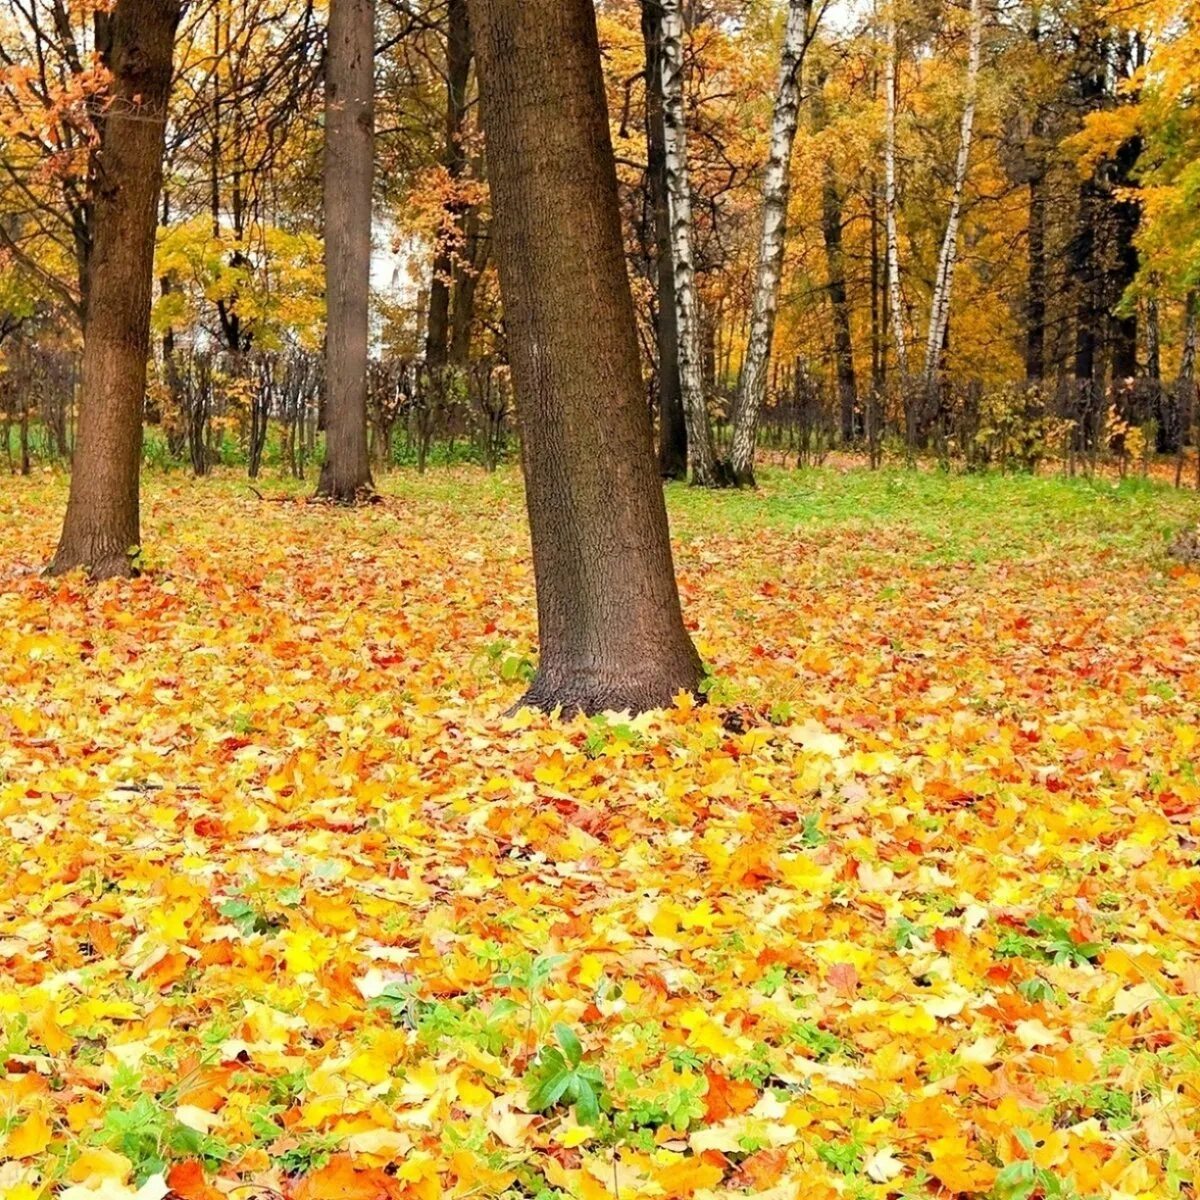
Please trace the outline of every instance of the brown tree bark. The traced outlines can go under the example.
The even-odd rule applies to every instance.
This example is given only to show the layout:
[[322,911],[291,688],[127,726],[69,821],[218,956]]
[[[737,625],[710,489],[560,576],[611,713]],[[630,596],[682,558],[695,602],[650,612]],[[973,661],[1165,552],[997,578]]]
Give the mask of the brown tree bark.
[[[1141,217],[1140,203],[1127,194],[1142,147],[1141,137],[1134,137],[1122,144],[1114,158],[1113,167],[1114,178],[1109,188],[1115,257],[1110,288],[1111,306],[1118,305],[1136,279],[1140,265],[1136,239]],[[1136,308],[1112,314],[1110,339],[1111,349],[1111,367],[1113,383],[1136,378],[1139,374],[1138,351],[1138,317]]]
[[667,705],[680,690],[696,690],[701,678],[701,663],[684,627],[673,567],[666,511],[653,453],[651,419],[643,397],[635,319],[624,254],[614,165],[593,0],[470,0],[495,213],[494,226],[512,369],[523,433],[523,456],[538,598],[540,666],[524,704],[567,711],[642,710]]
[[106,24],[110,92],[94,163],[93,230],[88,263],[79,426],[68,505],[61,538],[49,571],[53,576],[83,567],[93,579],[130,576],[136,572],[136,550],[140,542],[139,481],[152,297],[155,235],[162,182],[167,110],[172,77],[174,41],[182,7],[181,0],[117,0]]
[[[467,0],[449,0],[447,8],[447,46],[446,50],[447,96],[445,139],[443,164],[452,185],[457,185],[466,171],[467,157],[463,141],[472,57],[470,25]],[[448,363],[451,289],[455,268],[454,242],[461,236],[463,215],[460,204],[452,200],[443,215],[449,228],[441,231],[435,248],[426,339],[426,363],[432,369],[440,369]]]
[[326,454],[317,490],[318,497],[347,505],[374,498],[368,443],[368,410],[369,310],[374,154],[374,0],[334,0],[330,6],[326,93],[325,191],[324,195],[328,317],[326,345]]
[[645,49],[646,127],[648,154],[647,176],[650,202],[654,217],[657,302],[657,330],[659,405],[659,472],[664,479],[686,480],[688,456],[687,429],[679,367],[678,325],[667,177],[662,81],[661,35],[662,11],[657,0],[642,0],[642,30]]
[[462,372],[469,366],[475,318],[476,300],[479,284],[487,269],[491,251],[490,231],[485,228],[477,208],[473,208],[465,214],[463,225],[463,252],[455,266],[448,363]]
[[[1044,154],[1038,149],[1035,153],[1029,180],[1029,216],[1025,362],[1027,381],[1040,384],[1045,374],[1045,344],[1047,309],[1047,266],[1046,245],[1047,223],[1047,169]],[[1035,137],[1040,137],[1040,132],[1035,125]]]
[[[856,440],[861,431],[857,415],[857,377],[854,360],[853,338],[843,239],[844,222],[843,199],[838,183],[836,165],[832,156],[827,154],[823,167],[821,224],[827,266],[828,286],[833,322],[835,368],[838,390],[842,441],[846,445]],[[823,76],[818,81],[812,100],[815,127],[819,131],[826,127],[828,119],[823,93],[825,81]]]

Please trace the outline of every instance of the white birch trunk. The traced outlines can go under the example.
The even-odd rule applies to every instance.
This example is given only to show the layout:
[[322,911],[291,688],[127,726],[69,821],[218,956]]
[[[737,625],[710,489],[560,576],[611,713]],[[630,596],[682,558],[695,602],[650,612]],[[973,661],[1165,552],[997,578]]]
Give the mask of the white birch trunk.
[[964,103],[951,204],[932,297],[924,370],[925,384],[932,385],[936,375],[949,317],[963,199],[972,142],[977,98],[983,23],[983,0],[970,0],[970,42]]
[[898,48],[897,21],[895,9],[896,0],[890,0],[887,19],[885,77],[885,145],[884,152],[886,245],[889,282],[889,303],[898,364],[902,378],[908,377],[908,358],[901,285],[897,222],[896,148],[897,142],[897,60]]
[[662,0],[662,78],[665,136],[666,173],[677,312],[680,381],[683,398],[693,485],[705,487],[719,486],[720,479],[705,396],[700,345],[699,307],[696,289],[692,236],[693,224],[688,166],[684,89],[684,24],[679,0]]
[[768,156],[763,186],[763,213],[757,277],[748,342],[740,389],[734,413],[732,449],[730,467],[738,485],[752,484],[758,419],[764,402],[786,244],[791,162],[798,121],[803,63],[808,44],[812,0],[789,0],[788,12]]

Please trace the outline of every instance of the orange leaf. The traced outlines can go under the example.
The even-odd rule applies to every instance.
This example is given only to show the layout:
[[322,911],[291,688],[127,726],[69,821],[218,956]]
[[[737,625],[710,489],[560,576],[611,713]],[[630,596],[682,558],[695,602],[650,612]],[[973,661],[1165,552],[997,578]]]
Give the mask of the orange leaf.
[[334,1155],[326,1166],[302,1179],[291,1193],[291,1200],[397,1200],[402,1194],[402,1187],[395,1179],[379,1169],[358,1170],[349,1154]]
[[220,1193],[206,1181],[202,1164],[195,1159],[175,1164],[167,1175],[167,1182],[173,1193],[180,1200],[224,1200]]
[[713,1071],[707,1072],[708,1088],[705,1098],[707,1119],[714,1122],[723,1120],[730,1116],[745,1112],[758,1101],[758,1091],[751,1084],[733,1081],[725,1076]]
[[751,1155],[741,1163],[737,1171],[729,1180],[729,1188],[740,1189],[750,1188],[756,1191],[762,1191],[774,1185],[781,1176],[787,1161],[787,1151],[783,1148],[761,1150]]

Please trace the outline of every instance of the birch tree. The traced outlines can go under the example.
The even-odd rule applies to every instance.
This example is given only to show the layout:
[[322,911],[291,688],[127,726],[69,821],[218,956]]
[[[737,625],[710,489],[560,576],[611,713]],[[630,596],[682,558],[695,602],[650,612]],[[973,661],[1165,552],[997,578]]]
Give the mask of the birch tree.
[[908,355],[902,299],[897,222],[896,148],[897,142],[897,69],[898,37],[896,0],[892,0],[887,13],[885,65],[885,138],[884,155],[886,246],[891,322],[896,349],[897,360],[902,379],[908,376]]
[[661,43],[664,133],[667,185],[676,296],[680,380],[683,397],[693,486],[719,487],[725,479],[716,457],[704,390],[693,246],[693,226],[684,99],[684,23],[679,0],[662,0]]
[[931,386],[935,378],[948,324],[964,192],[970,156],[976,110],[983,24],[983,0],[970,0],[970,39],[964,104],[949,215],[940,253],[932,298],[924,367],[924,382]]
[[758,422],[765,395],[786,242],[791,163],[801,97],[801,74],[805,53],[811,38],[810,23],[813,0],[789,0],[788,12],[763,189],[759,260],[746,355],[734,414],[730,472],[737,486],[754,486],[754,459]]

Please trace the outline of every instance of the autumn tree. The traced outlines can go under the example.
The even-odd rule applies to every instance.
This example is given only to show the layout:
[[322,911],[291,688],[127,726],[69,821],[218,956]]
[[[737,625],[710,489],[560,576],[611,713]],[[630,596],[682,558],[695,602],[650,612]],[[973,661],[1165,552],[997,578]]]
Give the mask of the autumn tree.
[[801,99],[801,70],[812,33],[810,26],[813,0],[789,0],[768,157],[763,184],[762,227],[748,343],[734,415],[730,470],[733,480],[740,485],[754,485],[754,460],[759,414],[766,397],[767,379],[786,244],[791,162]]
[[326,91],[325,218],[328,310],[326,345],[326,455],[318,487],[319,497],[351,505],[374,494],[368,442],[367,402],[369,347],[369,311],[374,163],[374,0],[333,0],[330,12]]
[[653,454],[650,420],[642,390],[634,312],[624,258],[615,167],[592,0],[471,0],[470,12],[479,72],[509,345],[523,433],[523,453],[538,599],[541,664],[524,703],[542,709],[639,711],[668,704],[679,690],[694,690],[700,682],[700,661],[684,627],[674,575],[666,512]]
[[700,306],[696,286],[695,246],[684,90],[685,56],[684,52],[685,24],[679,0],[661,0],[661,19],[658,34],[662,93],[664,169],[670,227],[679,370],[692,482],[698,487],[719,487],[727,482],[726,472],[716,455],[708,409],[701,352]]
[[666,140],[663,91],[662,7],[658,0],[641,0],[641,24],[645,62],[645,92],[644,115],[647,153],[646,182],[653,227],[657,369],[659,425],[659,470],[664,479],[686,480],[688,471],[687,425],[680,374],[678,317],[666,161]]
[[175,35],[183,0],[117,0],[110,14],[102,14],[98,49],[109,74],[93,159],[92,238],[87,261],[87,289],[83,317],[84,343],[79,425],[67,512],[59,545],[49,570],[57,575],[82,566],[95,579],[133,574],[140,540],[139,481],[142,440],[142,414],[149,352],[155,230],[161,183]]

